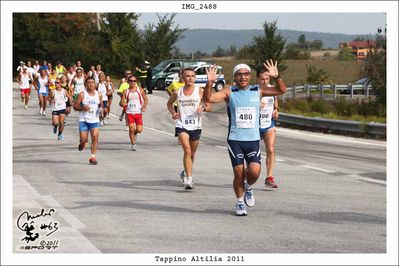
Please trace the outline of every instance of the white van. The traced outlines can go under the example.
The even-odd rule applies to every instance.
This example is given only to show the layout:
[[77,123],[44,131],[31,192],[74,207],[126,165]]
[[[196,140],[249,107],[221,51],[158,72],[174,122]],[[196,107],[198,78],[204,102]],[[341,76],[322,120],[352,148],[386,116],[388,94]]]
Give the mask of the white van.
[[[191,66],[194,70],[196,74],[196,78],[195,85],[197,87],[205,87],[205,86],[207,82],[207,77],[205,69],[207,67],[209,67],[209,65],[194,65],[192,66]],[[219,91],[223,89],[225,85],[225,81],[224,77],[223,68],[219,65],[217,71],[218,77],[216,81],[214,83],[213,88],[217,91]],[[174,73],[172,74],[167,76],[165,82],[167,88],[173,81],[180,79],[178,77],[178,73]]]

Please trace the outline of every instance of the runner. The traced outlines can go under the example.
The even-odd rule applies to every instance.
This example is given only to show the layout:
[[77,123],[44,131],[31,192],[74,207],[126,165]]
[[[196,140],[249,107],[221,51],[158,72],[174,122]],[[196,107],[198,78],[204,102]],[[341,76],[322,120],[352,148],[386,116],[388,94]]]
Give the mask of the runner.
[[67,74],[67,79],[68,83],[74,78],[76,74],[75,69],[73,66],[70,66],[68,71]]
[[66,113],[66,102],[71,100],[71,96],[67,93],[67,91],[62,88],[62,81],[59,77],[55,81],[56,89],[50,91],[49,96],[50,101],[52,105],[52,117],[53,133],[56,134],[58,129],[58,140],[64,140],[63,132],[64,128],[64,121]]
[[130,70],[125,70],[124,72],[124,76],[120,81],[120,82],[117,93],[120,97],[120,104],[119,104],[122,108],[121,115],[120,113],[119,120],[122,121],[124,117],[125,118],[127,129],[126,127],[127,132],[129,130],[128,121],[126,115],[126,111],[125,113],[126,106],[124,107],[122,103],[122,98],[124,91],[125,91],[129,88],[129,84],[127,81],[130,76],[132,76],[132,74]]
[[35,88],[38,92],[39,104],[40,109],[38,114],[46,116],[46,112],[45,112],[47,104],[47,100],[49,91],[48,85],[49,87],[49,81],[47,73],[47,71],[45,68],[41,67],[40,71],[40,75],[37,80],[33,83]]
[[148,103],[148,99],[144,90],[137,86],[137,78],[133,76],[128,77],[129,88],[123,92],[122,99],[122,104],[125,109],[128,123],[129,131],[129,136],[131,143],[133,151],[136,151],[137,147],[136,143],[137,139],[137,134],[142,132],[143,128],[143,123],[142,112],[145,112]]
[[[273,174],[273,170],[275,162],[275,153],[274,151],[276,130],[275,127],[275,121],[278,117],[278,100],[276,96],[266,96],[261,98],[260,121],[260,135],[264,142],[266,149],[266,155],[267,153],[266,161],[267,177],[265,180],[265,187],[270,188],[278,188],[278,187],[274,180]],[[261,88],[265,88],[272,87],[270,84],[270,75],[265,69],[257,70],[258,85],[259,84]],[[284,83],[283,81],[280,82]]]
[[[285,93],[287,89],[278,74],[277,64],[271,60],[264,62],[264,66],[269,73],[276,81],[278,87],[262,88],[255,86],[249,85],[251,74],[250,66],[243,64],[236,65],[233,70],[233,74],[236,85],[229,88],[227,87],[220,91],[215,93],[211,91],[213,83],[217,78],[217,66],[214,65],[206,69],[207,75],[207,82],[204,93],[204,98],[205,102],[216,103],[225,101],[228,107],[229,124],[228,139],[228,149],[233,169],[234,175],[233,187],[237,200],[235,208],[235,212],[237,216],[246,216],[247,212],[245,204],[250,207],[254,206],[255,201],[252,188],[251,186],[256,182],[260,174],[261,166],[261,162],[259,142],[260,138],[259,127],[260,97],[278,95]],[[244,158],[247,165],[245,168]]]
[[[193,165],[196,151],[198,147],[201,134],[201,113],[204,111],[210,111],[210,104],[208,108],[202,103],[203,88],[195,87],[195,80],[196,78],[194,69],[190,68],[183,69],[182,74],[185,85],[176,90],[173,91],[167,103],[167,107],[173,118],[176,122],[176,130],[184,152],[183,159],[184,170],[180,174],[185,189],[192,189],[194,185],[192,174],[193,170]],[[175,111],[173,104],[177,100],[178,112]]]
[[73,100],[76,101],[79,94],[79,93],[85,90],[84,80],[83,73],[83,69],[79,67],[76,70],[76,76],[69,82],[68,87],[74,89]]
[[[71,110],[72,102],[73,88],[70,88],[67,79],[66,75],[64,73],[61,78],[61,85],[62,87],[67,93],[70,97],[68,97],[66,104],[66,111],[65,115],[67,116],[70,114]],[[66,123],[66,116],[65,118],[65,125]]]
[[22,101],[24,104],[24,108],[27,109],[28,109],[28,104],[30,96],[30,92],[31,90],[30,85],[31,80],[30,75],[28,72],[28,67],[24,66],[22,70],[23,71],[19,73],[16,79],[20,86],[20,90]]
[[35,64],[33,66],[35,73],[34,77],[36,78],[39,77],[40,74],[39,73],[40,65],[38,60],[35,60]]
[[115,90],[115,87],[110,77],[111,76],[106,76],[106,84],[108,92],[108,113],[107,118],[110,119],[111,107],[113,99],[113,94]]
[[96,86],[94,78],[88,77],[85,81],[86,89],[80,92],[77,99],[74,103],[74,109],[79,112],[79,122],[80,142],[78,146],[78,150],[81,151],[85,148],[85,146],[88,141],[88,136],[90,131],[91,139],[91,156],[88,162],[92,165],[97,165],[96,154],[98,142],[99,128],[99,114],[103,112],[102,102],[102,98],[100,94],[96,91]]
[[97,90],[102,97],[102,101],[104,110],[102,114],[100,116],[100,126],[106,125],[106,121],[105,118],[108,113],[108,93],[106,84],[105,79],[105,74],[102,72],[100,72],[99,77],[99,82],[97,85]]
[[66,68],[62,65],[61,61],[58,61],[56,66],[55,68],[58,79],[59,78],[65,73],[67,72]]

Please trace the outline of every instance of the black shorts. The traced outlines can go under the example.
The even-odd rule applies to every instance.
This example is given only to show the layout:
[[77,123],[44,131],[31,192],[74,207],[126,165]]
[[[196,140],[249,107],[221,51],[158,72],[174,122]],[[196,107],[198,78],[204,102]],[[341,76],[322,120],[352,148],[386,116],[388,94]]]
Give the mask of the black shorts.
[[52,115],[55,115],[66,114],[66,109],[61,109],[63,110],[53,111],[52,110]]
[[71,107],[72,105],[69,99],[68,99],[66,103],[66,107]]
[[113,99],[113,95],[111,93],[109,96],[108,94],[108,99],[112,99],[111,100]]
[[247,164],[247,165],[252,162],[255,162],[261,164],[261,154],[260,149],[259,140],[255,141],[239,141],[229,140],[227,141],[228,145],[228,150],[232,165],[234,167],[238,165],[244,164],[244,158]]
[[189,130],[182,128],[175,127],[176,130],[175,130],[177,134],[183,133],[184,132],[188,134],[189,136],[189,140],[194,141],[199,140],[201,135],[202,130],[201,129],[193,130]]

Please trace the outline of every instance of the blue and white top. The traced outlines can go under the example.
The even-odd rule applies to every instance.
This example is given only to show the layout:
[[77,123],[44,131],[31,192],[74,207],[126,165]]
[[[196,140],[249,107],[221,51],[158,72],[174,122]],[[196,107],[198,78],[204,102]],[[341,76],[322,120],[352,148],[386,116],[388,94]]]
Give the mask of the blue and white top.
[[229,126],[228,139],[238,141],[255,141],[260,140],[259,127],[260,94],[260,88],[256,85],[251,85],[245,89],[240,89],[236,86],[230,87],[230,94],[228,106]]

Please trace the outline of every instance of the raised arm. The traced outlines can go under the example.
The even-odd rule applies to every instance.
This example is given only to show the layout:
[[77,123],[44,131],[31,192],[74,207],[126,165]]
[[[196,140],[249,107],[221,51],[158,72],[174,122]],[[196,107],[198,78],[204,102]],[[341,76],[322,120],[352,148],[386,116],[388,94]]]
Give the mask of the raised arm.
[[284,94],[287,90],[287,88],[284,82],[281,78],[278,71],[277,64],[277,60],[275,63],[271,60],[265,60],[267,61],[263,64],[272,78],[276,81],[276,86],[262,88],[261,91],[262,96],[274,96]]
[[228,99],[229,95],[229,90],[228,88],[224,88],[224,89],[218,92],[214,93],[212,93],[212,87],[214,83],[214,82],[217,78],[217,65],[212,65],[208,68],[205,68],[207,76],[207,81],[206,85],[204,89],[203,97],[203,101],[206,103],[216,103],[221,102],[224,100]]

